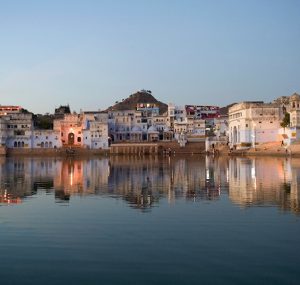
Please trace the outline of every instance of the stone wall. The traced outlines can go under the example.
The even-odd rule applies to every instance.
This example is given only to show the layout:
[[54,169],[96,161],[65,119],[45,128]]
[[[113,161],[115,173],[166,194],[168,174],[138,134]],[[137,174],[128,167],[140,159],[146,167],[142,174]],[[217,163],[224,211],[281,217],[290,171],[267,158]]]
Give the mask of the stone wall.
[[0,156],[6,155],[6,147],[0,146]]
[[158,152],[158,144],[154,143],[123,143],[125,144],[119,143],[121,144],[115,144],[111,145],[110,152],[112,154],[127,154],[138,155],[157,154]]
[[10,156],[76,156],[97,155],[106,155],[110,152],[108,150],[92,149],[94,150],[82,148],[73,148],[72,147],[71,152],[69,148],[48,149],[44,148],[36,149],[14,148],[10,149],[7,149],[7,155]]

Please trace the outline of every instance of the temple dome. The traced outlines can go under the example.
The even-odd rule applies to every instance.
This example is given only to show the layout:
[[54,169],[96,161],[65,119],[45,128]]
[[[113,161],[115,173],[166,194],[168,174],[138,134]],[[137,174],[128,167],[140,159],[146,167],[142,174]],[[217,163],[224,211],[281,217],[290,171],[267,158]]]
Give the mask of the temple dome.
[[158,133],[158,132],[155,126],[150,126],[148,130],[148,133]]
[[143,131],[142,130],[139,126],[134,126],[131,131],[132,132],[138,133]]
[[290,100],[292,101],[296,101],[300,100],[300,95],[296,93],[294,93],[294,94],[290,96]]

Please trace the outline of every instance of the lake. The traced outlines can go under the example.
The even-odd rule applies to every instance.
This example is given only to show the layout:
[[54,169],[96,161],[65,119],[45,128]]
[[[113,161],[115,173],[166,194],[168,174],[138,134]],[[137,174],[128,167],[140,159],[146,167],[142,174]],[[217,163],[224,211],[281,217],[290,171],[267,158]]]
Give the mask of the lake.
[[145,157],[121,156],[79,159],[29,158],[0,158],[0,237],[1,259],[0,268],[1,284],[196,284],[300,284],[300,158],[260,158],[232,157],[209,158],[195,155],[184,157]]

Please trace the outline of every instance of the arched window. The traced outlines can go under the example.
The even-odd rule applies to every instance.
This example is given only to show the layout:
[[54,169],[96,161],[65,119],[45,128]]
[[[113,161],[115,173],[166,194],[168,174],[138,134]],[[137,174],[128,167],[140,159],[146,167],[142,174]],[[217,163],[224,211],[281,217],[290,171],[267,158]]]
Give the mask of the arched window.
[[49,142],[49,148],[52,148],[52,142]]
[[21,142],[19,140],[18,145],[18,147],[21,147]]
[[24,147],[24,141],[22,141],[21,144],[22,147]]
[[15,140],[14,145],[14,147],[17,147],[17,142]]
[[41,148],[44,148],[44,142],[41,143]]
[[48,148],[48,142],[45,142],[45,148]]
[[238,138],[238,134],[236,126],[234,126],[233,131],[233,142],[235,145],[238,141],[237,142]]

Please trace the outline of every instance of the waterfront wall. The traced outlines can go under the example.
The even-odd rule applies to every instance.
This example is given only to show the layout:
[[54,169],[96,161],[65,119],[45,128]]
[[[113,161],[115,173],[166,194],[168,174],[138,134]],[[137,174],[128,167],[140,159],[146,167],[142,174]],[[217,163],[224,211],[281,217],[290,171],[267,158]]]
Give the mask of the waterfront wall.
[[40,149],[33,149],[17,148],[13,148],[11,149],[7,149],[6,155],[11,156],[76,156],[97,155],[106,155],[110,152],[108,150],[94,149],[77,148],[71,149],[74,151],[70,152],[68,148],[50,149],[44,149],[46,148]]
[[110,150],[110,154],[125,154],[138,155],[161,154],[167,153],[178,154],[197,154],[205,152],[205,141],[201,142],[186,143],[185,147],[181,147],[177,142],[168,142],[146,143],[142,143],[112,144]]
[[6,155],[6,147],[0,146],[0,156]]
[[113,154],[131,154],[135,155],[154,154],[158,154],[159,150],[158,148],[158,144],[150,143],[130,143],[126,144],[125,143],[121,144],[115,144],[111,145],[110,149],[110,153]]
[[166,151],[170,148],[172,152],[178,154],[198,154],[205,153],[205,141],[200,141],[202,142],[189,142],[184,146],[186,147],[180,147],[180,145],[176,142],[160,142],[159,144],[159,148],[160,152],[164,153],[164,149]]
[[83,155],[106,155],[110,154],[114,155],[118,154],[143,155],[154,155],[167,153],[186,154],[196,154],[205,153],[205,142],[190,142],[185,145],[185,147],[181,147],[178,143],[174,141],[173,142],[168,142],[146,143],[128,143],[112,144],[109,150],[99,149],[89,149],[77,147],[69,148],[64,147],[62,148],[38,148],[34,149],[22,148],[8,148],[6,152],[3,151],[3,155],[15,156],[19,155],[36,156],[55,156],[76,155],[74,156]]

